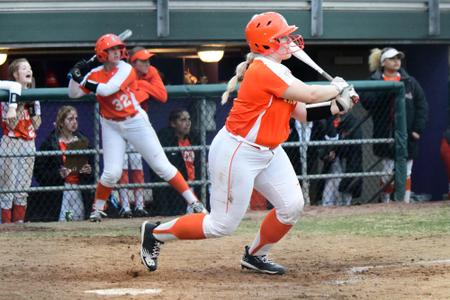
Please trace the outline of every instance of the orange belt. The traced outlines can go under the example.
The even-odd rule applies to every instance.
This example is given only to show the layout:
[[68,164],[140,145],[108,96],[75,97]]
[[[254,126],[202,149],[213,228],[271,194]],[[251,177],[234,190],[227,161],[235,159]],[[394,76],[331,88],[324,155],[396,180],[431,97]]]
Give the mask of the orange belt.
[[106,119],[107,120],[118,122],[124,121],[128,119],[132,118],[138,114],[138,111],[135,111],[135,112],[130,115],[129,115],[125,117],[118,117],[110,118],[102,116],[102,118]]

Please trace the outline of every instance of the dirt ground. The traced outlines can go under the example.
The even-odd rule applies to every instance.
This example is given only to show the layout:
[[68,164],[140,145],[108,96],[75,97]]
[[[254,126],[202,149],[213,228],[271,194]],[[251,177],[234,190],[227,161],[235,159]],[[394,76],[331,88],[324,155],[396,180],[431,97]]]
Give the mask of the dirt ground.
[[[287,274],[280,276],[261,275],[240,269],[239,261],[243,251],[243,246],[253,239],[255,233],[243,233],[220,239],[168,243],[162,247],[158,271],[150,273],[143,269],[139,257],[138,228],[142,220],[106,220],[100,224],[91,224],[87,222],[64,224],[0,225],[0,299],[228,299],[450,299],[450,235],[410,237],[380,237],[312,235],[301,235],[301,230],[289,235],[273,249],[271,259],[289,268]],[[122,222],[131,222],[136,225],[136,234],[132,236],[114,237],[103,236],[97,237],[84,236],[74,237],[63,233],[94,226],[119,228]],[[329,209],[308,206],[305,213],[311,215],[342,215],[397,208],[380,204],[347,208]],[[85,291],[114,288],[160,289],[157,295],[124,296],[99,296]],[[424,204],[410,205],[411,209],[420,209],[421,205],[449,205],[448,201],[435,204]],[[249,218],[263,219],[263,213],[249,213]],[[11,232],[31,232],[11,239]],[[35,238],[34,231],[39,231],[39,238]],[[403,206],[397,209],[410,209]]]

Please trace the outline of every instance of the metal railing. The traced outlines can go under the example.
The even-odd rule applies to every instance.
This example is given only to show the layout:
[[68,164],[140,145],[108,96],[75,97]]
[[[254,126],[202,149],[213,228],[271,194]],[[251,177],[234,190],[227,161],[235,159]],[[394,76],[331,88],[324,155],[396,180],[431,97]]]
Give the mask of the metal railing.
[[[292,142],[285,143],[283,147],[300,147],[301,161],[308,161],[306,148],[333,145],[362,145],[382,143],[386,144],[395,143],[395,171],[394,175],[395,189],[395,199],[403,199],[406,176],[407,142],[404,96],[404,87],[402,83],[398,82],[366,81],[353,81],[352,83],[358,92],[373,91],[384,91],[389,90],[396,93],[395,106],[395,133],[392,138],[380,139],[366,138],[358,140],[324,141]],[[190,99],[200,104],[200,144],[189,147],[165,147],[165,151],[200,150],[201,169],[199,179],[188,183],[192,185],[201,187],[201,199],[206,200],[208,180],[206,167],[207,163],[207,155],[209,148],[207,141],[208,132],[205,124],[208,119],[213,118],[207,108],[207,101],[215,101],[218,106],[220,102],[217,99],[226,88],[226,84],[211,84],[207,85],[195,85],[167,86],[170,101],[180,101],[180,99]],[[369,166],[368,171],[339,174],[308,174],[306,164],[303,164],[301,173],[297,174],[303,185],[304,193],[308,195],[311,180],[328,178],[365,177],[376,177],[389,174],[385,172],[373,171]],[[67,96],[67,88],[38,88],[23,91],[20,101],[28,101],[38,99],[44,99],[49,102],[71,103]],[[100,122],[98,113],[96,113],[94,130],[96,137],[93,144],[93,149],[87,150],[75,150],[63,152],[67,154],[95,154],[96,180],[100,174],[100,156],[101,152],[98,127]],[[94,184],[68,187],[60,186],[34,186],[24,189],[6,189],[0,186],[0,193],[55,191],[75,189],[83,190],[96,189]],[[154,188],[168,186],[168,183],[153,182],[141,184],[126,184],[116,185],[116,188]],[[37,151],[27,156],[49,156],[62,155],[62,151]],[[81,100],[95,103],[95,98],[93,94],[84,96]],[[0,90],[0,101],[7,101],[8,92]],[[15,156],[19,158],[28,154],[9,154],[2,157]],[[224,124],[217,124],[219,129]],[[306,202],[309,203],[309,199],[306,195]]]

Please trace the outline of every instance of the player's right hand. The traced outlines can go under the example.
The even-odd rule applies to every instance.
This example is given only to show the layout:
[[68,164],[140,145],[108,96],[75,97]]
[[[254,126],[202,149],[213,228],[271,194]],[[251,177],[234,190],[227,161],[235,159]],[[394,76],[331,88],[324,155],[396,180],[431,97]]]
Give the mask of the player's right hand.
[[336,76],[331,82],[331,85],[335,86],[340,94],[342,93],[344,89],[348,87],[349,85],[343,78],[339,77]]

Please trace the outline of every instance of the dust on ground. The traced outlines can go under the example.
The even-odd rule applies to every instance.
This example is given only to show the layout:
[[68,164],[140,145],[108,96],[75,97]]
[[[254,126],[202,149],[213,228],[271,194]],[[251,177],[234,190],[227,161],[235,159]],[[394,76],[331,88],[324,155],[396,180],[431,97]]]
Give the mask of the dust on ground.
[[[349,235],[303,235],[297,231],[289,235],[274,247],[270,258],[288,268],[287,274],[280,276],[263,275],[240,269],[239,261],[243,253],[243,247],[252,241],[255,233],[244,233],[223,238],[200,241],[183,241],[163,244],[157,272],[147,272],[140,263],[138,229],[142,219],[126,220],[106,220],[99,225],[86,222],[62,223],[42,223],[19,225],[0,225],[0,299],[234,299],[450,299],[450,235],[418,236],[369,237]],[[342,216],[384,211],[422,209],[449,205],[448,201],[410,205],[400,204],[383,204],[333,208],[307,207],[304,214],[313,216],[330,215]],[[158,295],[108,297],[84,293],[89,290],[113,288],[162,289]],[[123,224],[132,224],[136,229],[135,234],[120,236],[74,236],[70,234],[94,226],[120,229]],[[37,239],[32,234],[12,237],[13,232],[42,232]],[[264,216],[264,212],[251,212],[246,217],[261,220]]]

